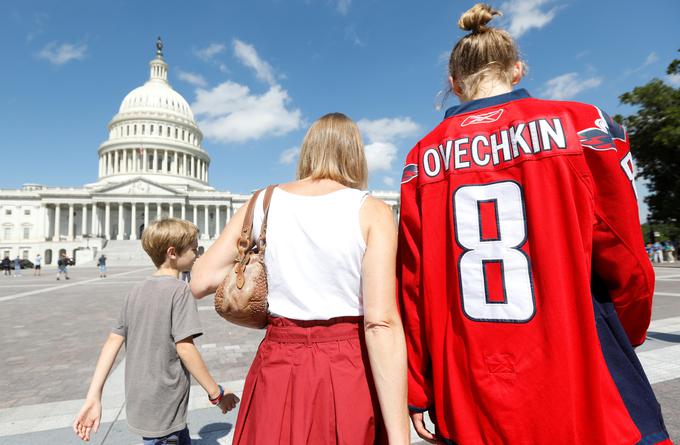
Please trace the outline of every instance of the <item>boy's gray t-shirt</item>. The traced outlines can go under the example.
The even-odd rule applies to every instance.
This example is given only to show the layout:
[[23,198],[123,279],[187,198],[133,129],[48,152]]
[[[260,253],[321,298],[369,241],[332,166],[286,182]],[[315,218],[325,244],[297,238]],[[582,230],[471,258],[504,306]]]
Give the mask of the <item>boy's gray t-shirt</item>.
[[145,437],[161,437],[185,428],[190,384],[189,372],[183,365],[177,353],[175,343],[188,337],[196,337],[202,334],[196,302],[186,283],[172,276],[152,276],[133,288],[126,297],[118,320],[112,331],[125,337],[126,353],[125,378],[126,407],[127,419],[130,430]]

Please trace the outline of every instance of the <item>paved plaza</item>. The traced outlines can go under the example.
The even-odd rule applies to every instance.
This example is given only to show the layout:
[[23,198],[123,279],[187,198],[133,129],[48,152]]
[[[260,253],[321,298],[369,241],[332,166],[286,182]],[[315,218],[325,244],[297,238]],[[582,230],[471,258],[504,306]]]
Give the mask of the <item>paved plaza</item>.
[[[124,296],[131,287],[154,271],[149,267],[109,267],[109,277],[100,280],[95,267],[75,267],[70,270],[70,281],[56,281],[54,269],[45,269],[42,277],[33,277],[33,270],[25,270],[22,277],[0,277],[0,389],[0,443],[5,445],[80,444],[70,426],[85,396],[100,348],[117,316]],[[663,409],[670,434],[675,441],[680,441],[680,268],[658,267],[653,321],[645,344],[637,350]],[[241,328],[225,323],[214,311],[212,297],[199,301],[199,312],[205,332],[196,342],[215,378],[240,394],[249,364],[263,335],[262,331]],[[140,438],[128,432],[125,422],[123,379],[124,355],[114,367],[104,392],[102,426],[90,443],[113,445],[140,444]],[[230,445],[236,413],[223,414],[209,404],[201,388],[194,385],[190,402],[189,425],[195,445]]]

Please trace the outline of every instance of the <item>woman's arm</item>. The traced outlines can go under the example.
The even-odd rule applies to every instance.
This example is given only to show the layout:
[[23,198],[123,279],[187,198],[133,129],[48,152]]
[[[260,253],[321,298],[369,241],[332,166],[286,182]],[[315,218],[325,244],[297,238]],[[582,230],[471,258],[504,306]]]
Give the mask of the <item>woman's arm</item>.
[[366,242],[366,249],[363,260],[362,273],[362,286],[366,341],[371,368],[390,444],[410,444],[407,403],[406,352],[403,328],[396,304],[395,289],[395,272],[397,241],[397,235],[393,216],[389,207],[381,201],[369,196],[361,209],[361,223]]
[[248,206],[249,201],[242,206],[230,220],[219,237],[202,256],[197,259],[192,269],[191,274],[190,288],[195,298],[199,299],[215,292],[217,288],[226,276],[229,270],[234,266],[234,262],[238,255],[238,251],[236,245],[241,233],[246,210]]

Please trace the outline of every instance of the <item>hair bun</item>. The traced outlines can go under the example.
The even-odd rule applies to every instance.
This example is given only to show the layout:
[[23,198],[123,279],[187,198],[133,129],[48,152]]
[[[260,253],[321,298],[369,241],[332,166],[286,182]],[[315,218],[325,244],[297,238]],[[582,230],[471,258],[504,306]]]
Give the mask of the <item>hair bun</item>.
[[470,31],[474,33],[487,31],[488,27],[484,26],[495,16],[501,16],[502,14],[498,11],[494,9],[489,4],[478,3],[461,15],[457,25],[464,31]]

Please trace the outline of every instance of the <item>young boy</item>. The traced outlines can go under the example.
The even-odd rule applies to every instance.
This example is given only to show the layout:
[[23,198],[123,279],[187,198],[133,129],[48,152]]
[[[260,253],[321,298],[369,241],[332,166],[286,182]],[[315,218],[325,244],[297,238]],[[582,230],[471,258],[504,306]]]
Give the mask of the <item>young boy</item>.
[[157,267],[157,272],[135,287],[125,298],[119,319],[103,346],[85,402],[73,424],[74,431],[82,440],[89,441],[91,430],[98,431],[102,411],[101,398],[103,386],[122,345],[126,344],[125,382],[127,419],[130,430],[142,436],[145,445],[158,445],[168,443],[187,445],[191,443],[186,423],[191,374],[206,391],[210,401],[225,413],[235,407],[239,400],[236,395],[227,392],[213,380],[192,340],[202,334],[195,300],[187,284],[178,279],[180,272],[190,270],[196,258],[198,230],[195,225],[179,219],[163,219],[153,223],[143,231],[142,246]]

